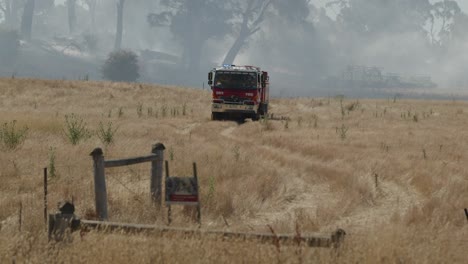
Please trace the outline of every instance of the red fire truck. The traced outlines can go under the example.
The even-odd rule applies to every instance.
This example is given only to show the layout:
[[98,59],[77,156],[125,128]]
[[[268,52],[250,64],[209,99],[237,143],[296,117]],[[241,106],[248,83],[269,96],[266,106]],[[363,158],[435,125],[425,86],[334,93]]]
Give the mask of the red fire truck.
[[253,120],[257,120],[262,116],[266,115],[268,111],[269,95],[269,77],[267,72],[263,71],[258,67],[249,66],[224,65],[221,67],[214,68],[208,74],[208,83],[211,87],[212,91],[212,120],[235,119],[241,119],[250,118]]

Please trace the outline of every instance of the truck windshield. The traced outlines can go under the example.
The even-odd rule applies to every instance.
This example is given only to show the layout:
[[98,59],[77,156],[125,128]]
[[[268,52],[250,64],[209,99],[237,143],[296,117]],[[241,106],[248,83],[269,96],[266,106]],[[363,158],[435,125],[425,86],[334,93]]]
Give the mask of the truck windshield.
[[215,73],[214,88],[229,89],[257,89],[257,74],[253,72],[243,72],[223,71],[219,71]]

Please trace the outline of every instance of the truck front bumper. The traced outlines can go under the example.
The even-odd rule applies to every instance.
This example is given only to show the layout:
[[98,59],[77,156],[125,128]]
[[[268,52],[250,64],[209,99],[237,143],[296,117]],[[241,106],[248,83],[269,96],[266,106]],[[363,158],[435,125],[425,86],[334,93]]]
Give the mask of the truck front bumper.
[[230,104],[216,103],[212,103],[212,112],[223,113],[243,113],[256,114],[258,110],[258,105],[250,105]]

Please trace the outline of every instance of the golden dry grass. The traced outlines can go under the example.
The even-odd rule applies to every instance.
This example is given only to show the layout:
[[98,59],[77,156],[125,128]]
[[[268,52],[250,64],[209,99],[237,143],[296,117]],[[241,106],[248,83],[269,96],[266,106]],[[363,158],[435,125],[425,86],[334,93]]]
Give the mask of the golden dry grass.
[[[177,87],[114,83],[0,79],[0,119],[2,123],[17,120],[19,127],[30,127],[25,142],[16,151],[2,149],[0,153],[0,263],[23,262],[145,263],[181,262],[212,263],[224,262],[239,263],[308,263],[313,262],[396,263],[445,263],[464,262],[468,245],[468,224],[462,209],[468,206],[468,179],[466,167],[468,160],[468,103],[459,101],[387,100],[355,100],[335,98],[274,99],[270,105],[275,117],[288,116],[290,120],[271,120],[243,123],[210,121],[210,92]],[[203,228],[220,230],[269,232],[266,226],[271,225],[278,233],[294,233],[297,222],[303,234],[311,232],[330,232],[339,226],[347,231],[346,243],[338,255],[334,250],[284,246],[279,253],[273,245],[259,245],[251,241],[227,241],[214,237],[183,237],[154,234],[134,235],[89,233],[82,238],[76,233],[71,244],[48,245],[45,233],[42,206],[42,168],[48,166],[51,149],[55,151],[57,175],[50,183],[49,210],[53,212],[58,201],[74,198],[78,216],[85,216],[94,210],[94,198],[90,152],[102,144],[96,135],[73,147],[64,136],[65,115],[73,113],[82,117],[91,131],[96,131],[100,122],[111,122],[118,127],[114,144],[104,148],[106,158],[119,158],[148,154],[153,143],[162,142],[166,145],[165,158],[170,160],[171,175],[191,175],[191,162],[197,162],[201,184]],[[166,222],[164,210],[158,212],[149,203],[149,164],[107,170],[110,221],[162,224]],[[196,226],[182,210],[176,210],[174,225],[189,227]],[[23,204],[22,232],[18,231],[19,202]],[[141,116],[138,115],[138,106],[142,106]]]

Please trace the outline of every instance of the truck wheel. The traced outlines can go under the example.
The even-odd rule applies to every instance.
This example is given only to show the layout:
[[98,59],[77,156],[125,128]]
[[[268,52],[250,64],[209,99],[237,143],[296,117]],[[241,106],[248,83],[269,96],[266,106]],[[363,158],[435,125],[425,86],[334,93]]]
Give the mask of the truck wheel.
[[255,114],[253,115],[252,116],[252,121],[258,121],[260,119],[260,115],[259,114]]
[[268,104],[263,104],[262,107],[262,115],[266,116],[268,113]]
[[222,119],[221,113],[212,113],[211,120],[216,121],[217,121]]

